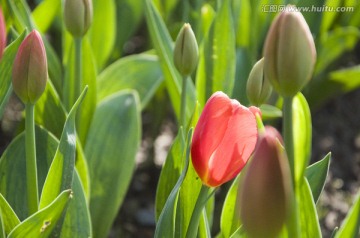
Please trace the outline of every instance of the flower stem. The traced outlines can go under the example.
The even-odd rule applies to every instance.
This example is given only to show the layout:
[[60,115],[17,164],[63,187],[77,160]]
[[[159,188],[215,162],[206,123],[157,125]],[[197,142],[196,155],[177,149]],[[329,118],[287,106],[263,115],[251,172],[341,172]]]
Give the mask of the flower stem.
[[207,200],[208,200],[209,196],[208,197],[209,191],[209,187],[205,185],[202,185],[199,195],[194,208],[186,234],[186,238],[193,238],[197,236],[198,228],[200,219],[202,212]]
[[38,211],[38,192],[37,171],[36,158],[35,135],[34,112],[34,104],[28,103],[25,106],[26,113],[25,122],[25,139],[26,147],[25,145],[26,153],[26,168],[27,186],[28,210],[30,216],[32,214]]
[[182,127],[186,128],[186,124],[185,126],[186,120],[186,90],[188,77],[187,76],[183,76],[182,84],[181,99],[180,117],[180,126],[184,126]]
[[80,95],[81,91],[82,79],[82,38],[74,38],[75,48],[75,67],[74,90],[75,88],[74,92],[75,94],[73,99],[74,99],[71,106],[72,106]]
[[293,97],[286,97],[285,99],[284,97],[283,110],[283,130],[285,147],[287,154],[292,177],[292,178],[293,183],[295,179],[294,156],[294,149],[293,128],[292,107]]

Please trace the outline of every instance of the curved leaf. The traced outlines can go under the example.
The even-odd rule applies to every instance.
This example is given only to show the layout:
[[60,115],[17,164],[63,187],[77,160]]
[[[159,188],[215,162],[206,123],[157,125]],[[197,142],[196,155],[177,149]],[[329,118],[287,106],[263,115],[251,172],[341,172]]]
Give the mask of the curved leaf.
[[61,4],[61,0],[43,0],[34,10],[32,13],[32,16],[38,29],[43,33],[47,31],[57,14],[60,10]]
[[335,238],[341,238],[345,237],[348,238],[355,238],[359,237],[360,233],[360,194],[358,194],[354,204],[353,205],[347,215],[339,230],[336,233]]
[[71,190],[65,190],[50,204],[46,207],[40,210],[25,220],[16,227],[14,229],[9,235],[8,238],[39,237],[37,238],[44,237],[48,237],[52,231],[55,227],[61,216],[65,210],[70,198],[71,198],[72,194]]
[[90,178],[91,178],[90,199],[90,209],[92,221],[94,237],[106,237],[120,206],[124,198],[134,170],[135,164],[135,157],[141,138],[140,105],[137,93],[133,91],[122,91],[103,100],[98,106],[95,112],[89,131],[85,148],[85,154],[88,161]]
[[[19,223],[20,225],[20,221],[17,216],[4,197],[0,193],[0,214],[2,217],[1,226],[4,228],[3,231],[5,234],[9,234]],[[1,233],[0,236],[1,238]]]
[[305,170],[309,162],[311,154],[311,145],[312,131],[311,116],[309,107],[305,98],[300,92],[294,97],[292,106],[293,128],[294,154],[295,178],[296,183],[301,182],[304,175]]
[[331,157],[331,153],[328,153],[323,159],[309,166],[306,170],[306,177],[309,183],[315,203],[317,202],[324,187],[329,169],[330,161]]
[[75,103],[70,112],[65,123],[63,132],[57,149],[54,158],[52,162],[42,190],[39,206],[40,210],[41,209],[49,205],[62,191],[66,189],[70,189],[73,182],[73,177],[75,166],[76,133],[75,126],[75,118],[77,110],[87,92],[87,88],[85,88],[81,95]]

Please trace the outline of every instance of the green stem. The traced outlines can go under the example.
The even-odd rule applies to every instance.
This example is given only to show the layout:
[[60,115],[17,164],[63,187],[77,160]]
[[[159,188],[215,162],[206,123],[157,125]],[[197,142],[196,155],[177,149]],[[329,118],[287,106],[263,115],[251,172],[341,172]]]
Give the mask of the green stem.
[[71,106],[72,106],[80,95],[81,91],[82,79],[82,38],[74,38],[75,48],[75,69],[74,88],[74,101],[73,101]]
[[181,99],[180,117],[180,126],[183,126],[185,129],[186,117],[186,90],[188,77],[187,76],[183,76],[182,84]]
[[26,153],[26,168],[27,186],[28,210],[30,216],[32,214],[38,211],[38,192],[37,171],[36,158],[35,135],[34,112],[34,104],[28,103],[25,106],[26,113],[25,122],[25,139],[26,147],[25,145]]
[[[287,154],[292,178],[293,188],[296,193],[295,174],[295,163],[294,146],[293,123],[293,118],[292,109],[293,97],[285,97],[283,105],[283,133],[284,137],[285,149]],[[290,237],[296,238],[300,237],[300,227],[298,221],[298,206],[295,193],[292,199],[291,213],[288,221],[289,233]]]
[[295,175],[294,164],[294,149],[293,128],[292,107],[293,97],[286,97],[285,99],[284,97],[283,110],[283,133],[284,137],[285,147],[287,154],[293,182],[294,182]]
[[199,195],[194,208],[186,234],[186,238],[195,238],[197,235],[199,223],[202,212],[207,200],[208,200],[209,196],[208,196],[210,188],[205,185],[202,185]]

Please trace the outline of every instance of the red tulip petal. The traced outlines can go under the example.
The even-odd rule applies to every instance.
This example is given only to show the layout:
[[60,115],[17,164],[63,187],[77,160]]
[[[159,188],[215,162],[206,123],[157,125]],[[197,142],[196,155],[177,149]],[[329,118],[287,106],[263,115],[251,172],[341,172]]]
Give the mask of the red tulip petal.
[[203,181],[206,180],[207,174],[208,163],[211,156],[214,152],[220,143],[223,138],[228,126],[228,122],[232,115],[232,108],[231,101],[228,96],[221,92],[215,92],[209,99],[206,104],[195,129],[192,141],[191,152],[193,165],[198,174]]
[[257,139],[257,127],[254,114],[247,108],[239,104],[236,100],[232,100],[233,114],[228,122],[226,131],[223,138],[216,151],[212,155],[208,165],[209,169],[209,179],[208,184],[212,186],[218,186],[228,181],[237,175],[244,166],[252,153],[255,147]]

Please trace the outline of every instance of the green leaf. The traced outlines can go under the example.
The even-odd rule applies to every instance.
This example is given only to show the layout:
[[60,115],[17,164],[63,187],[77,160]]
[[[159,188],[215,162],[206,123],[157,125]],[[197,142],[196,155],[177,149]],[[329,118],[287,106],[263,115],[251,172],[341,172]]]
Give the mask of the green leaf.
[[2,118],[4,111],[6,105],[11,94],[12,90],[11,82],[12,76],[12,68],[15,57],[18,50],[18,48],[25,37],[26,33],[25,30],[19,37],[6,48],[0,62],[0,118]]
[[177,228],[175,219],[179,216],[175,213],[179,212],[178,207],[178,201],[180,193],[180,189],[183,183],[187,173],[190,164],[189,160],[190,156],[190,146],[192,134],[192,130],[190,130],[188,134],[186,143],[185,160],[185,164],[180,176],[177,181],[170,194],[166,201],[158,220],[156,228],[154,237],[158,238],[167,237],[174,237]]
[[93,21],[88,33],[88,34],[96,61],[98,69],[101,69],[107,61],[113,50],[114,45],[116,37],[116,5],[114,0],[93,0]]
[[279,118],[283,117],[282,116],[282,111],[277,107],[272,105],[266,104],[264,104],[260,106],[261,114],[262,114],[261,116],[263,120]]
[[75,166],[76,133],[75,126],[75,118],[77,110],[87,92],[87,88],[85,88],[81,95],[75,103],[70,112],[65,123],[63,132],[61,137],[60,142],[51,165],[43,187],[40,200],[39,207],[41,209],[49,205],[62,191],[66,189],[70,189],[73,182],[73,177]]
[[301,227],[301,237],[308,238],[322,238],[320,227],[319,220],[317,215],[316,208],[309,184],[307,180],[303,177],[301,184],[296,193],[298,204],[298,211],[300,219],[299,223]]
[[350,50],[354,48],[360,37],[360,30],[354,27],[347,27],[337,28],[333,31],[325,35],[321,40],[321,44],[318,51],[318,55],[314,73],[315,76],[327,68],[326,67],[345,52]]
[[236,31],[236,46],[239,47],[248,47],[250,43],[251,25],[250,20],[251,22],[251,5],[249,0],[233,0],[232,2],[232,6],[234,19],[234,23]]
[[61,4],[61,0],[43,0],[34,10],[32,13],[32,16],[39,31],[43,32],[43,33],[47,31],[53,21],[60,10]]
[[140,143],[141,135],[141,126],[140,105],[138,96],[136,91],[124,90],[103,100],[96,109],[89,131],[85,148],[85,154],[88,161],[91,182],[90,211],[91,213],[94,237],[106,237],[117,214],[119,208],[124,198],[132,176],[135,165],[135,156]]
[[79,176],[76,170],[75,171],[74,178],[72,186],[73,190],[73,196],[69,203],[67,211],[61,230],[61,238],[70,238],[68,237],[74,238],[93,237],[92,234],[90,212],[87,206],[87,202],[84,190],[81,183]]
[[243,105],[248,105],[249,103],[247,96],[246,90],[246,86],[248,77],[253,65],[250,56],[250,52],[248,46],[247,48],[243,47],[241,47],[236,49],[236,69],[234,86],[233,93],[233,97],[237,99]]
[[355,202],[348,213],[345,219],[340,228],[336,233],[335,237],[338,238],[344,238],[342,237],[351,238],[355,238],[359,237],[360,233],[360,193],[359,193],[356,198]]
[[124,89],[135,89],[139,94],[142,110],[151,99],[163,81],[162,73],[158,59],[156,56],[144,54],[139,54],[122,58],[106,68],[98,77],[98,99],[99,101],[112,94]]
[[[4,197],[0,193],[0,214],[2,217],[2,221],[1,221],[3,229],[3,231],[5,234],[9,234],[19,223],[20,225],[20,221],[19,219],[13,210]],[[1,233],[0,236],[1,238]]]
[[306,170],[306,177],[309,183],[312,193],[313,199],[314,197],[314,201],[316,204],[324,187],[328,173],[330,164],[331,154],[332,153],[328,153],[323,159],[309,166]]
[[90,180],[87,161],[85,155],[84,150],[83,152],[83,147],[81,143],[77,137],[76,152],[77,152],[76,156],[76,160],[75,163],[76,169],[78,173],[79,178],[83,187],[86,198],[86,201],[89,202],[90,198]]
[[185,147],[185,138],[183,129],[181,128],[178,133],[174,140],[170,149],[160,174],[159,181],[157,186],[155,206],[155,215],[156,219],[158,219],[165,204],[169,195],[173,189],[179,178],[183,169],[184,164],[183,163],[183,158]]
[[[329,30],[336,20],[339,14],[339,12],[335,11],[326,11],[322,12],[322,17],[320,29],[320,34],[326,34],[328,30]],[[341,1],[337,1],[327,0],[326,1],[324,5],[328,7],[332,7],[335,9],[343,4]]]
[[[176,115],[179,120],[180,117],[180,108],[181,90],[182,78],[175,68],[173,61],[173,43],[168,31],[158,12],[154,6],[152,0],[143,0],[145,3],[145,15],[148,28],[154,46],[156,50],[160,60],[166,86]],[[191,118],[191,114],[194,108],[195,104],[195,91],[194,84],[189,80],[187,83],[186,98],[187,96],[186,111],[186,122]]]
[[241,226],[241,222],[239,218],[239,212],[236,210],[237,208],[238,189],[240,181],[240,176],[237,176],[235,180],[233,182],[229,190],[225,199],[221,214],[220,227],[221,233],[221,237],[229,237]]
[[245,231],[243,227],[242,226],[240,227],[232,234],[231,234],[230,238],[247,238],[246,232]]
[[44,92],[40,98],[35,105],[35,121],[38,125],[42,125],[59,138],[61,135],[66,118],[66,114],[65,110],[55,89],[51,81],[47,81],[47,84]]
[[293,125],[294,154],[295,180],[296,184],[300,182],[304,175],[305,170],[308,165],[311,154],[311,145],[312,131],[311,116],[309,107],[305,98],[300,92],[293,99],[292,109]]
[[216,91],[223,91],[231,97],[233,92],[235,76],[236,57],[235,52],[235,35],[231,10],[230,4],[230,0],[224,0],[219,11],[216,16],[213,22],[207,37],[205,38],[203,47],[201,47],[200,54],[200,61],[196,81],[197,95],[201,106],[204,105],[207,99]]
[[71,190],[65,190],[50,204],[46,207],[40,210],[25,220],[16,227],[14,229],[9,235],[8,238],[38,237],[47,237],[49,236],[64,212],[71,196]]
[[1,212],[1,208],[0,210],[0,238],[6,238],[4,225],[3,220],[2,214]]

